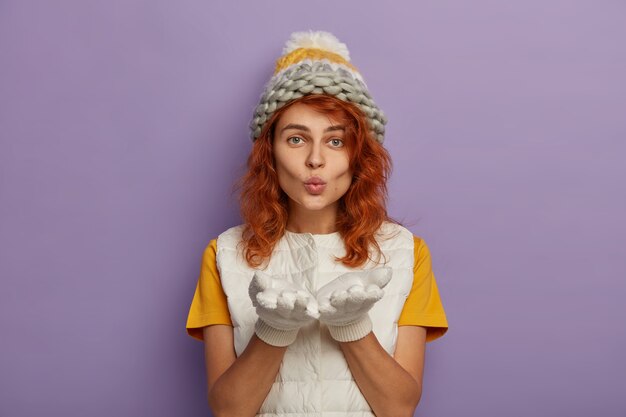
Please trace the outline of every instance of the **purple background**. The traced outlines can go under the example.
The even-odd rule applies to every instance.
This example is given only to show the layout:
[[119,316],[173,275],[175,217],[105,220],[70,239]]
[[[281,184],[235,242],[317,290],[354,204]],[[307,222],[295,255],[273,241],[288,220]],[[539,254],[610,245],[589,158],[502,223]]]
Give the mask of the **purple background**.
[[74,1],[34,2],[4,0],[0,10],[0,416],[207,416],[203,345],[187,336],[184,328],[205,245],[220,232],[240,221],[231,185],[242,172],[250,146],[246,124],[290,32],[306,29],[330,30],[349,46],[353,63],[361,70],[377,103],[388,116],[386,144],[394,159],[389,211],[430,244],[434,269],[451,328],[447,335],[427,346],[423,396],[417,416],[626,416],[625,252],[626,56],[625,2],[609,1],[516,1],[332,2]]

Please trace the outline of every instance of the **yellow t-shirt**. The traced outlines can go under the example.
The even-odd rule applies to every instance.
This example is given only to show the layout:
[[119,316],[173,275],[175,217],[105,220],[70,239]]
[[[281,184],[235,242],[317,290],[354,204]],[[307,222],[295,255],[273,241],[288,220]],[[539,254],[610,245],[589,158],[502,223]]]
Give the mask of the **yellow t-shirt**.
[[[414,235],[414,252],[415,256],[413,284],[398,321],[398,326],[409,325],[426,327],[427,333],[426,342],[430,342],[442,336],[447,332],[448,326],[447,320],[432,269],[430,252],[424,240]],[[222,288],[216,264],[216,257],[217,239],[212,239],[203,254],[201,270],[192,302],[190,308],[186,325],[187,334],[203,342],[203,327],[216,324],[232,325],[225,294]]]

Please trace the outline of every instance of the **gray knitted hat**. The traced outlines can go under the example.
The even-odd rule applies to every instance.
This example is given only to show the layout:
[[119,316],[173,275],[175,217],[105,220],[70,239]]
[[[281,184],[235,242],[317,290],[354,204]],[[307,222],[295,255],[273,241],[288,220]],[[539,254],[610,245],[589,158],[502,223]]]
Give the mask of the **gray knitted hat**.
[[384,114],[375,104],[360,73],[350,62],[348,47],[329,32],[308,30],[308,32],[293,32],[283,49],[282,55],[276,62],[274,74],[266,85],[249,126],[252,142],[258,138],[265,124],[275,111],[290,101],[308,94],[325,94],[332,95],[344,101],[355,103],[367,117],[374,138],[382,145],[384,138],[384,126],[387,120]]

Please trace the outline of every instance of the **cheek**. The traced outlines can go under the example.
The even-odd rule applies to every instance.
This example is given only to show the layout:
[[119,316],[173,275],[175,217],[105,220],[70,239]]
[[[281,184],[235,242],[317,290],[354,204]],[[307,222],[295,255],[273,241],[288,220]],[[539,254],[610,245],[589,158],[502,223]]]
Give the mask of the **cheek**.
[[276,171],[279,176],[284,176],[286,171],[288,170],[288,158],[282,153],[278,150],[275,150],[273,156],[274,156],[275,166]]
[[279,187],[284,190],[289,181],[289,176],[284,167],[285,166],[283,166],[277,163],[276,168],[278,183]]
[[351,185],[352,181],[353,174],[349,167],[346,161],[346,165],[337,173],[337,179],[335,182],[335,192],[341,192],[341,194],[345,194]]
[[294,163],[294,154],[289,152],[285,152],[285,150],[281,148],[276,148],[274,151],[274,158],[277,168],[280,167],[284,171],[292,171]]
[[277,175],[278,183],[279,187],[286,193],[291,194],[291,191],[297,186],[299,181],[299,177],[297,172],[294,168],[294,162],[284,158],[280,160],[276,159],[275,167]]
[[285,181],[292,181],[298,177],[297,172],[294,168],[293,164],[288,161],[282,161],[282,163],[276,163],[276,170],[279,178]]
[[352,173],[349,166],[349,159],[347,155],[343,155],[334,163],[337,168],[336,175],[338,179],[343,180],[347,178],[351,181]]

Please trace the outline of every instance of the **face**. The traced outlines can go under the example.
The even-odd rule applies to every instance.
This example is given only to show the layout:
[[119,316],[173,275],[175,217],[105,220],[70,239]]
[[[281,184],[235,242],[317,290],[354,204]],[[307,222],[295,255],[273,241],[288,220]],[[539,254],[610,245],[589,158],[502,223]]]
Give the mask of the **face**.
[[349,169],[349,154],[344,143],[345,137],[344,127],[306,105],[301,103],[296,103],[285,110],[277,122],[275,128],[273,142],[273,151],[280,188],[289,196],[290,211],[295,208],[298,212],[317,211],[329,211],[336,214],[339,199],[347,192],[352,180],[352,173]]

